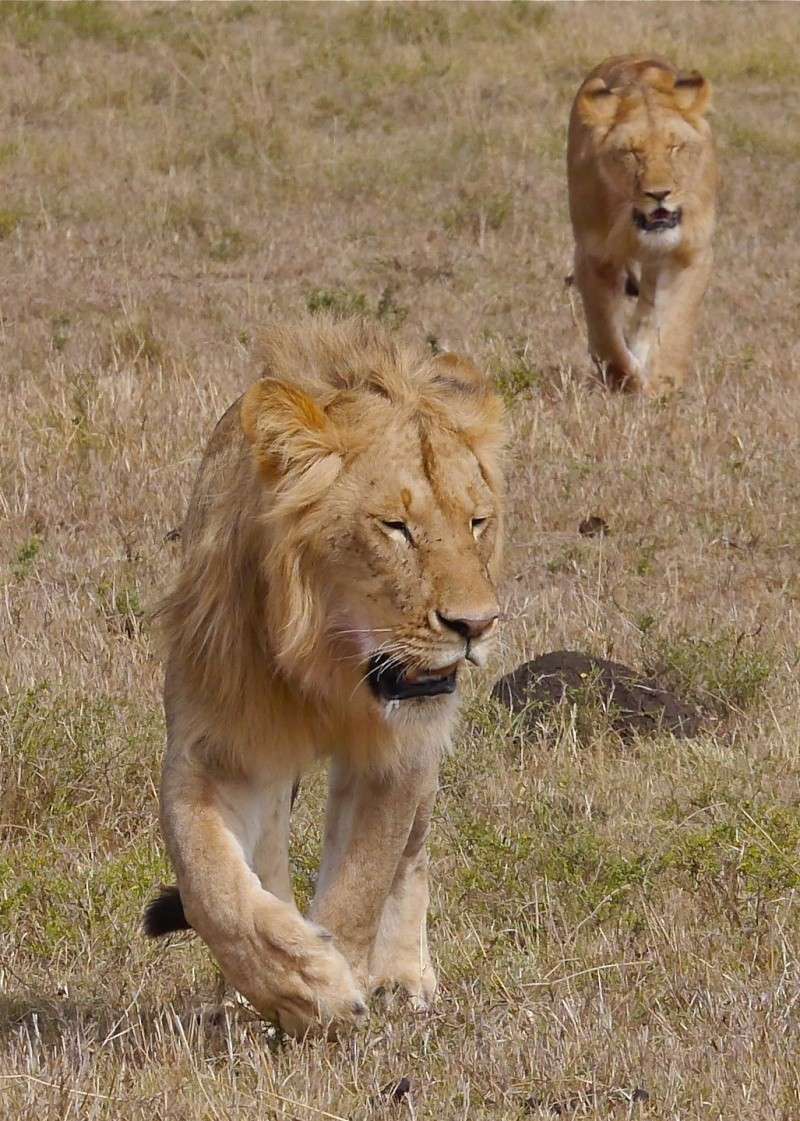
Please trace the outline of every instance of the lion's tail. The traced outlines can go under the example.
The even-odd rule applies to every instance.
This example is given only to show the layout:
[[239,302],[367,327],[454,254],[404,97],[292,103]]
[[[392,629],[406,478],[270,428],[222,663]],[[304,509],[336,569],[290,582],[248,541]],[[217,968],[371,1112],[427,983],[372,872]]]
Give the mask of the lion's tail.
[[[149,901],[144,910],[142,921],[143,933],[149,938],[160,938],[174,932],[193,929],[186,916],[177,884],[161,886],[156,896]],[[293,808],[300,789],[300,781],[296,780],[292,787],[290,807]]]
[[193,929],[186,917],[178,887],[174,885],[161,887],[158,893],[145,907],[142,922],[142,927],[145,935],[150,938],[159,938],[176,931]]

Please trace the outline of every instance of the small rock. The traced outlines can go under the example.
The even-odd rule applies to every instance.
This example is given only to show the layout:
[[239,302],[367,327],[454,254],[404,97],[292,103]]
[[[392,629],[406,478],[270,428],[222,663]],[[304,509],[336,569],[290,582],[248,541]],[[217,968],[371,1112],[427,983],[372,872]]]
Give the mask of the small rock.
[[610,531],[607,523],[600,515],[590,515],[579,524],[578,530],[581,535],[590,537],[599,536],[604,536]]
[[380,1092],[382,1096],[388,1097],[397,1102],[402,1102],[411,1089],[411,1081],[406,1077],[401,1077],[399,1080],[391,1082],[384,1086]]

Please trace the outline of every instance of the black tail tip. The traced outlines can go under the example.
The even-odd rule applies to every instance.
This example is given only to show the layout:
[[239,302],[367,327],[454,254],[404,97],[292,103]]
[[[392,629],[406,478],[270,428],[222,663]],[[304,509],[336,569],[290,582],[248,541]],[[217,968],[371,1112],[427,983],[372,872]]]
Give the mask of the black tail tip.
[[158,938],[177,931],[192,929],[186,917],[178,887],[174,885],[161,887],[158,893],[145,907],[142,922],[143,933],[150,938]]

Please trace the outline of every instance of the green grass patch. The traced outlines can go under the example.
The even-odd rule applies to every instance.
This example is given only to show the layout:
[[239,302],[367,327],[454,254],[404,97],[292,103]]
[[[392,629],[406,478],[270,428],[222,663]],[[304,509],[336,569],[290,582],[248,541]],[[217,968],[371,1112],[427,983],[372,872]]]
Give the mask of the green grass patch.
[[[161,715],[110,697],[63,697],[42,685],[4,699],[0,708],[0,738],[5,748],[0,786],[0,822],[14,822],[19,826],[44,832],[88,825],[101,829],[117,831],[130,814],[136,815],[145,806],[154,813],[150,787],[143,793],[143,777],[149,770],[154,774],[162,743]],[[109,814],[112,800],[122,798],[126,807],[120,819]]]
[[115,953],[124,951],[143,903],[155,884],[169,877],[157,823],[156,777],[163,739],[162,721],[157,713],[111,697],[72,697],[41,686],[5,699],[0,707],[0,834],[3,852],[0,862],[0,926],[25,931],[22,953],[50,961],[60,949],[80,947],[95,937]]
[[336,286],[331,288],[313,288],[306,297],[306,307],[310,313],[329,312],[335,316],[344,318],[354,315],[368,315],[368,307],[367,298],[364,293],[351,290],[343,286]]
[[22,45],[45,42],[50,48],[65,49],[74,39],[93,40],[126,49],[142,38],[145,31],[145,21],[135,18],[131,19],[125,5],[111,4],[98,0],[59,0],[52,2],[45,0],[8,0],[0,6],[0,25],[12,34],[15,40]]
[[59,353],[63,352],[70,338],[72,323],[71,317],[65,313],[59,313],[51,318],[51,343],[53,350]]
[[445,210],[442,216],[442,224],[449,233],[471,233],[473,237],[479,238],[487,231],[499,231],[512,213],[513,197],[510,192],[488,192],[484,194],[462,187],[459,191],[459,197],[457,202]]
[[468,901],[471,912],[487,907],[502,917],[519,910],[520,901],[530,897],[537,884],[547,883],[562,903],[567,913],[575,922],[591,914],[600,920],[622,905],[630,888],[649,884],[654,866],[658,870],[651,851],[618,852],[609,846],[593,827],[576,822],[568,813],[551,808],[549,817],[539,805],[537,829],[527,820],[524,827],[500,828],[486,817],[465,815],[459,820],[458,839],[463,862],[457,873],[457,890],[461,899]]
[[164,348],[151,319],[148,315],[142,314],[130,317],[117,323],[112,330],[110,344],[111,357],[116,361],[146,368],[164,362]]
[[25,216],[24,211],[17,208],[7,208],[0,208],[0,240],[8,238],[19,226]]
[[109,628],[130,638],[136,637],[140,632],[145,616],[144,608],[142,604],[138,587],[133,583],[118,583],[104,580],[97,589],[101,612]]
[[408,316],[408,309],[397,302],[395,291],[393,285],[387,285],[374,297],[369,297],[363,292],[350,289],[344,286],[337,286],[330,288],[314,288],[306,295],[306,307],[310,313],[328,312],[337,317],[345,318],[355,315],[360,315],[375,319],[391,328],[398,328]]
[[650,628],[644,636],[643,649],[651,673],[663,683],[684,697],[712,710],[722,716],[735,712],[756,710],[763,701],[766,687],[775,669],[776,659],[774,652],[767,646],[757,642],[758,636],[728,629],[714,636],[702,637],[684,633],[671,638],[661,637]]
[[757,807],[746,802],[728,809],[729,819],[701,828],[692,828],[671,845],[660,861],[662,869],[683,872],[694,888],[708,883],[721,888],[732,883],[740,894],[770,899],[800,886],[800,806]]
[[41,552],[43,540],[39,535],[32,535],[19,549],[11,567],[14,577],[20,581],[25,579],[34,571],[35,563]]
[[499,391],[507,403],[513,403],[515,399],[521,395],[540,388],[542,384],[542,373],[525,351],[515,353],[510,362],[501,366],[495,376],[495,381]]
[[225,227],[210,242],[208,252],[212,260],[223,262],[238,260],[246,252],[248,244],[247,239],[242,231],[234,227]]

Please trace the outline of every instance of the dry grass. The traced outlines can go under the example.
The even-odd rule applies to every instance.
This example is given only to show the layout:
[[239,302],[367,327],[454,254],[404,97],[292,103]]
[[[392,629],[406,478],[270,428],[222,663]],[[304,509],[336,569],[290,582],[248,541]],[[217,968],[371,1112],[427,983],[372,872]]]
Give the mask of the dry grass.
[[[800,29],[796,8],[776,4],[541,6],[508,5],[3,5],[0,9],[0,261],[2,573],[0,795],[0,1115],[17,1120],[418,1117],[444,1119],[573,1116],[797,1121],[800,1105],[797,1062],[800,688],[797,683],[800,409],[798,330]],[[312,305],[368,311],[410,334],[465,348],[495,371],[513,406],[507,644],[496,670],[544,650],[573,646],[662,669],[714,712],[707,735],[693,743],[664,740],[625,747],[578,709],[533,736],[510,724],[475,692],[457,754],[448,764],[435,834],[432,935],[443,988],[435,1015],[416,1021],[399,1001],[347,1044],[283,1044],[243,1011],[220,1027],[193,1021],[196,998],[213,998],[214,972],[198,944],[145,945],[136,918],[153,883],[168,875],[157,834],[155,789],[162,738],[158,661],[143,613],[169,578],[191,477],[212,423],[249,377],[248,346],[260,322]],[[716,126],[725,181],[716,277],[704,311],[697,373],[681,396],[663,406],[610,398],[587,385],[583,334],[562,281],[570,265],[562,150],[570,97],[584,70],[605,55],[645,46],[704,69],[717,86]],[[299,895],[307,894],[318,841],[319,784],[301,800],[295,852]],[[607,519],[608,537],[581,538],[576,526],[590,512]],[[413,1089],[399,1104],[378,1091],[404,1075]]]

